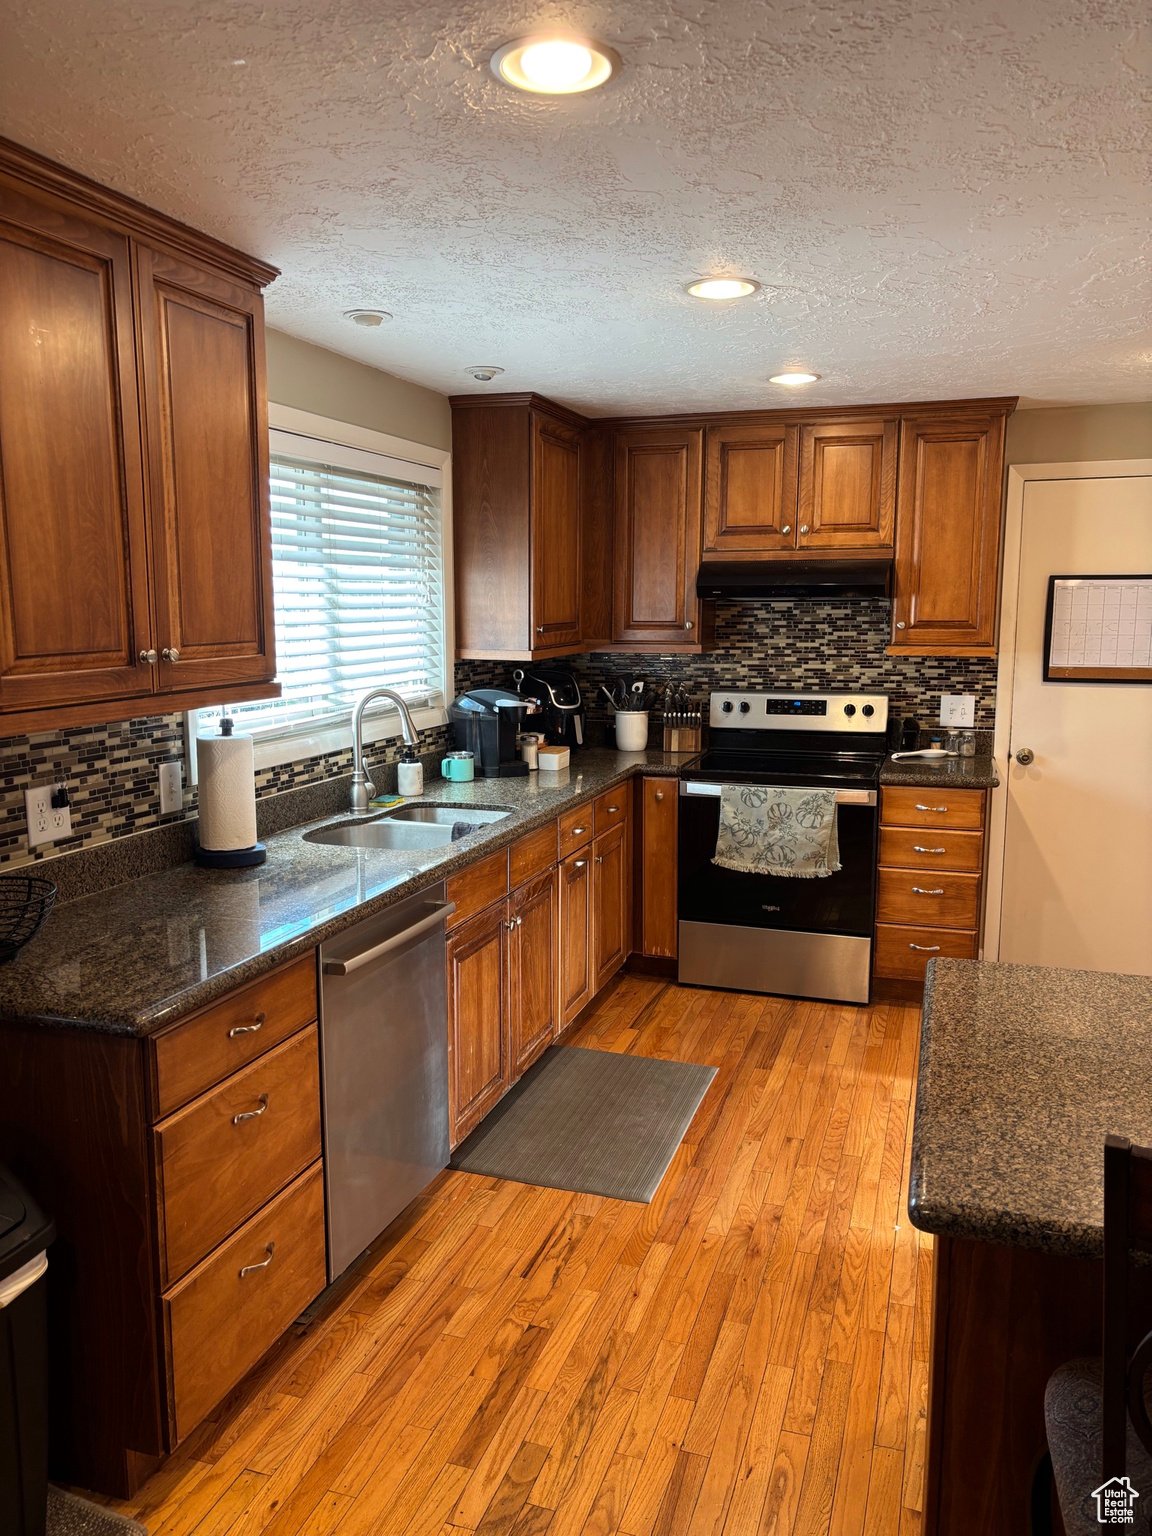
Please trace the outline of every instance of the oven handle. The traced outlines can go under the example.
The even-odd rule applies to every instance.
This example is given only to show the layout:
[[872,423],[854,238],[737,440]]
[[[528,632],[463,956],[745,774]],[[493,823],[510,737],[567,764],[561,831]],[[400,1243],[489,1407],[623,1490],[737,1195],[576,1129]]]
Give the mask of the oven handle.
[[[838,789],[836,795],[836,805],[876,806],[878,802],[877,792],[859,789]],[[679,793],[681,797],[693,796],[720,797],[723,785],[717,782],[681,780]]]

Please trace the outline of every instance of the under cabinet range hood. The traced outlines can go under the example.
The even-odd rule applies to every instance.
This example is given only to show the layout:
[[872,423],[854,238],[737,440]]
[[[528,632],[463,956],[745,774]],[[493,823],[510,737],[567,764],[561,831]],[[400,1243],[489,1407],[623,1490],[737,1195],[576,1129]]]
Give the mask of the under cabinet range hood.
[[771,559],[701,563],[697,579],[697,595],[701,598],[781,599],[785,598],[842,599],[890,598],[892,558],[871,560],[793,560]]

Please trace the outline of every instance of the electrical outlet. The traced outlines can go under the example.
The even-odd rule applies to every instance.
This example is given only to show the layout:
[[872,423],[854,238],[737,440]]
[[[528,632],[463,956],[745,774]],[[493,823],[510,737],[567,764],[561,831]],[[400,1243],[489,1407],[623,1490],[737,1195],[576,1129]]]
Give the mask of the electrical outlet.
[[161,816],[181,811],[183,807],[183,793],[181,765],[177,760],[161,764],[159,770],[159,789],[160,811]]
[[975,695],[942,695],[939,722],[942,726],[955,727],[974,727],[975,713]]
[[46,785],[25,791],[29,847],[58,841],[71,836],[71,814],[69,805],[55,807],[51,804],[54,793],[58,796],[64,785]]

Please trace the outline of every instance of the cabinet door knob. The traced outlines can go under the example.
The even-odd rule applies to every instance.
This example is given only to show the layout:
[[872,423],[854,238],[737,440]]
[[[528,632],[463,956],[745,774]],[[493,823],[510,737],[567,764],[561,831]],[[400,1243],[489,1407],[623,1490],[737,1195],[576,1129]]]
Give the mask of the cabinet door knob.
[[157,652],[153,649],[139,651],[139,663],[152,666],[156,664],[158,659]]
[[179,650],[175,647],[169,647],[163,649],[161,653],[163,659],[170,662],[176,662],[179,658]]
[[792,530],[790,524],[784,524],[781,529],[781,534],[789,534]]
[[542,625],[538,625],[536,628],[536,634],[543,634],[545,631],[545,627]]
[[907,627],[904,621],[897,621],[895,627],[899,630],[903,630]]
[[603,856],[597,855],[595,861],[599,864],[603,864],[604,860]]
[[657,803],[664,801],[664,791],[656,791],[654,794],[654,798]]
[[809,533],[809,525],[804,524],[800,526],[799,531],[802,535]]
[[690,620],[686,620],[684,624],[684,628],[687,632],[694,628],[694,623]]

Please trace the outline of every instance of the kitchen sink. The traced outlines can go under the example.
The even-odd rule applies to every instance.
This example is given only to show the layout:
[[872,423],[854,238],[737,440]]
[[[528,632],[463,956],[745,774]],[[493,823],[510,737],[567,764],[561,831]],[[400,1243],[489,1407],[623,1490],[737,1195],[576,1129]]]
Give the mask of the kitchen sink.
[[387,820],[450,826],[459,822],[465,822],[471,825],[487,824],[499,821],[511,814],[511,808],[483,809],[466,806],[455,806],[440,804],[416,804],[385,813]]
[[511,814],[510,809],[486,810],[438,805],[416,805],[403,807],[382,817],[343,823],[313,830],[302,834],[305,841],[329,845],[413,851],[446,845],[452,841],[453,826],[463,823],[471,827],[500,820]]

